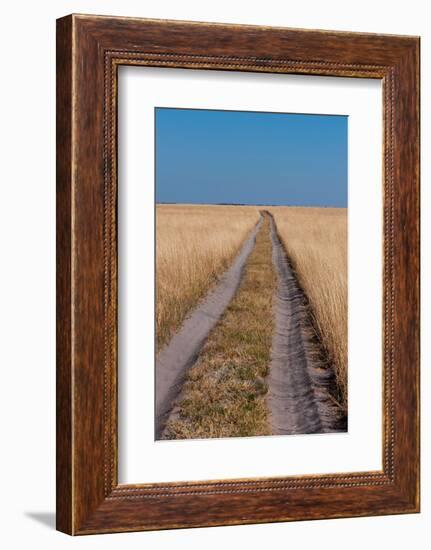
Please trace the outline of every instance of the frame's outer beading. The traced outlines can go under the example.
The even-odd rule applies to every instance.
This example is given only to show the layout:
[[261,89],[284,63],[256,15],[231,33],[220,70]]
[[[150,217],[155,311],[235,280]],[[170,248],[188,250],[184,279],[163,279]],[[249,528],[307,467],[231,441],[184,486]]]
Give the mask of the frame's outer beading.
[[[419,510],[419,180],[419,38],[226,25],[87,16],[69,16],[57,21],[57,418],[57,529],[72,534],[215,525],[414,512]],[[383,306],[384,388],[383,471],[226,481],[148,484],[131,486],[117,484],[117,267],[116,210],[117,186],[117,66],[123,64],[187,68],[379,78],[383,80],[384,122],[384,302]]]

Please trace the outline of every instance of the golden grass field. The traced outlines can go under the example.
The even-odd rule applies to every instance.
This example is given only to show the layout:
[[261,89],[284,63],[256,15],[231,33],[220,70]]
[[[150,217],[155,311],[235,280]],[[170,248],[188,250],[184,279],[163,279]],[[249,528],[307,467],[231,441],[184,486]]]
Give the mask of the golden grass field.
[[[165,345],[179,328],[187,315],[216,283],[217,279],[229,266],[247,236],[259,218],[259,207],[196,205],[157,205],[156,256],[157,273],[156,284],[156,324],[158,349]],[[284,245],[300,283],[310,302],[312,319],[319,339],[323,344],[330,362],[334,366],[339,393],[338,400],[347,413],[347,209],[299,207],[266,207],[274,216],[279,235]]]
[[259,211],[257,207],[205,205],[156,205],[156,341],[158,350],[169,341],[174,332],[179,329],[188,312],[193,309],[221,274],[226,270],[237,253],[242,243],[259,219]]
[[347,348],[348,343],[347,322],[347,301],[348,297],[347,268],[347,208],[278,207],[267,208],[274,216],[280,237],[292,262],[300,283],[307,295],[312,307],[313,320],[335,370],[340,395],[339,400],[344,409],[347,410]]

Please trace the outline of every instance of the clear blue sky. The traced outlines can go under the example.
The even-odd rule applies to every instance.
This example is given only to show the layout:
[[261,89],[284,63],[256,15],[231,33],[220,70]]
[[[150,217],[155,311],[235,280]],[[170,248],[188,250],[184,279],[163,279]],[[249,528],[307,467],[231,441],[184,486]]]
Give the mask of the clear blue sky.
[[222,203],[264,204],[347,207],[347,116],[342,116],[207,110],[156,108],[156,202],[199,203],[203,204]]

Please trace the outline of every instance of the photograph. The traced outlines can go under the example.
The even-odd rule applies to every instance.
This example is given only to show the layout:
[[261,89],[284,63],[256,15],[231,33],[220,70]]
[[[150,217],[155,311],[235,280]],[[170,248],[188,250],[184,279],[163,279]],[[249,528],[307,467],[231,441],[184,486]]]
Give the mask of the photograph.
[[431,28],[428,2],[371,1],[239,2],[100,0],[58,0],[54,2],[8,2],[2,5],[3,83],[0,89],[2,111],[1,290],[2,379],[1,412],[1,547],[8,550],[145,550],[267,550],[287,546],[304,550],[334,550],[338,544],[352,550],[423,550],[430,547],[431,503],[431,398],[431,284],[431,170],[427,152],[431,149]]
[[347,432],[348,421],[348,115],[319,113],[314,114],[155,107],[155,440],[172,440],[291,435]]

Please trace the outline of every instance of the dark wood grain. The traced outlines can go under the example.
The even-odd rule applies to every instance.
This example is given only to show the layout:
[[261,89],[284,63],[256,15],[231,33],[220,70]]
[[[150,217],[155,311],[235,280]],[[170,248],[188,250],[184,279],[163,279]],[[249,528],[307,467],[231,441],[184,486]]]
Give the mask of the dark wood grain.
[[[57,529],[72,534],[276,521],[415,512],[419,510],[419,114],[419,38],[409,37],[228,25],[85,16],[69,16],[58,21],[57,64],[57,394]],[[117,163],[117,68],[120,64],[261,72],[378,78],[383,81],[384,123],[384,298],[383,302],[384,392],[383,467],[382,471],[246,480],[148,484],[131,486],[117,485],[117,244],[116,229]]]
[[56,174],[56,209],[57,213],[56,248],[57,273],[56,288],[56,335],[57,349],[56,406],[56,435],[57,439],[56,454],[57,471],[56,482],[56,523],[59,530],[72,533],[72,511],[73,507],[72,486],[72,393],[72,350],[71,345],[72,333],[71,316],[72,310],[71,266],[72,254],[71,245],[72,223],[71,185],[72,179],[72,133],[71,116],[72,94],[72,39],[70,19],[62,19],[57,22],[57,85],[56,89],[57,113],[56,143],[57,151]]

